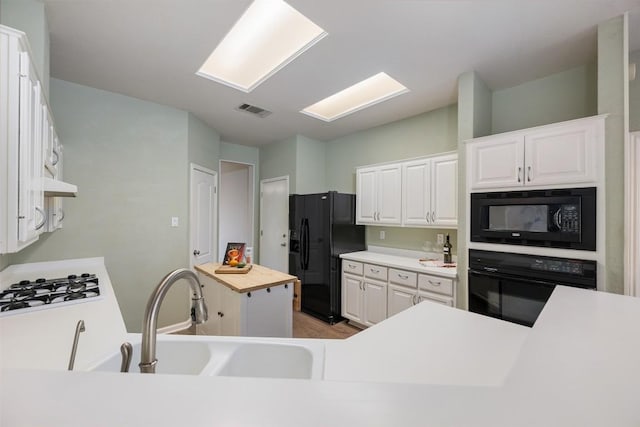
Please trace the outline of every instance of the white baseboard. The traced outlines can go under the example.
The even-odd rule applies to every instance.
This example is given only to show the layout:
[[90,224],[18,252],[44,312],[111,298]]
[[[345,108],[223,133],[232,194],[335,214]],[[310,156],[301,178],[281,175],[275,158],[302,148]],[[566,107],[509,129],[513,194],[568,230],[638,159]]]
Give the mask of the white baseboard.
[[191,319],[189,319],[182,322],[160,328],[159,327],[157,333],[162,334],[169,334],[184,330],[190,327],[191,325]]

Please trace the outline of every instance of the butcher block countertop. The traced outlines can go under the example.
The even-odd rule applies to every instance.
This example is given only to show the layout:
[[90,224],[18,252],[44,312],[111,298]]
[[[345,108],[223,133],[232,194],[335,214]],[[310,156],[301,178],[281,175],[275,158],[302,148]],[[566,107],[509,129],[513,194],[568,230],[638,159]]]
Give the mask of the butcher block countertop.
[[196,265],[194,269],[212,278],[218,282],[239,293],[244,293],[280,285],[297,281],[297,277],[255,264],[247,274],[218,274],[214,271],[222,265],[219,263],[207,263],[200,265]]

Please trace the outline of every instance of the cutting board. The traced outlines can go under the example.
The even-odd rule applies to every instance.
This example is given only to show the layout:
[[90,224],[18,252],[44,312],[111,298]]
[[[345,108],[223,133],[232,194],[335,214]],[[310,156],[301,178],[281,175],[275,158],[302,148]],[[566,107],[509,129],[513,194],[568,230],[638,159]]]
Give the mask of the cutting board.
[[226,265],[222,265],[215,270],[216,275],[217,274],[244,274],[248,273],[251,269],[253,265],[252,264],[248,264],[241,268]]

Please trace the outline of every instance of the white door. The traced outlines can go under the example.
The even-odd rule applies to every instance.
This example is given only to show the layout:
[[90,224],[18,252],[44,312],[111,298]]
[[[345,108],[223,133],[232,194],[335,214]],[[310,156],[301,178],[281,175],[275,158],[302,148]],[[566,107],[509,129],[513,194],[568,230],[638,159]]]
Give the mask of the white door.
[[366,280],[363,283],[363,293],[364,297],[363,308],[363,320],[365,325],[371,326],[385,320],[387,315],[387,300],[386,289],[387,287],[385,283]]
[[376,222],[377,205],[376,180],[377,176],[377,172],[375,168],[363,168],[357,170],[357,174],[356,178],[357,182],[356,209],[356,222],[359,224],[372,224]]
[[260,249],[259,253],[260,265],[282,272],[288,273],[288,230],[289,200],[289,176],[263,180],[260,184]]
[[356,277],[348,275],[343,275],[342,282],[342,316],[359,323],[363,323],[362,318],[362,305],[363,301],[362,297],[363,287],[363,282],[361,277]]
[[428,159],[409,162],[403,164],[402,178],[403,180],[402,186],[403,220],[403,225],[430,225],[431,221],[430,191],[431,185],[431,161]]
[[387,317],[390,317],[413,306],[415,304],[416,294],[416,289],[411,290],[404,287],[393,285],[389,285],[388,290],[388,304]]
[[524,137],[520,135],[509,135],[471,143],[467,147],[467,154],[470,164],[470,185],[472,189],[478,189],[508,187],[518,187],[524,185]]
[[525,137],[525,185],[567,184],[587,182],[592,182],[596,180],[596,150],[597,132],[596,127],[598,123],[586,123],[570,124],[536,132]]
[[190,262],[191,266],[216,261],[217,256],[216,252],[217,240],[217,173],[197,165],[191,163],[190,182]]
[[401,183],[401,164],[388,165],[381,166],[378,173],[378,223],[385,224],[401,224],[401,204],[402,200]]
[[457,226],[457,213],[458,209],[457,184],[458,173],[457,164],[457,155],[451,155],[434,158],[432,162],[431,211],[431,216],[432,224],[453,226]]

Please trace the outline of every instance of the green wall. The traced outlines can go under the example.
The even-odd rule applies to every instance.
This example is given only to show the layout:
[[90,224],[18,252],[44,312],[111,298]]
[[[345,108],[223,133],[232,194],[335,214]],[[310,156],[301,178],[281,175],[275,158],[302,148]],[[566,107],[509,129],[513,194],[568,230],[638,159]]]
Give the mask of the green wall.
[[[326,146],[326,189],[355,193],[355,167],[404,159],[457,150],[457,105],[452,105],[402,120],[354,133],[328,142]],[[367,244],[371,245],[421,250],[427,240],[436,243],[436,234],[449,232],[455,253],[457,242],[457,234],[455,230],[444,231],[431,229],[367,226]],[[385,230],[385,240],[380,239],[380,233]]]
[[191,113],[188,113],[188,161],[218,172],[221,147],[220,135],[214,130],[209,127],[201,120]]
[[468,256],[467,251],[467,225],[466,218],[468,209],[466,187],[466,159],[465,140],[491,134],[492,108],[492,94],[490,90],[475,72],[467,72],[458,77],[458,158],[460,167],[458,169],[458,248],[457,271],[458,275],[457,292],[457,307],[462,308],[467,308],[468,297],[467,284]]
[[[43,235],[37,242],[11,257],[11,263],[20,263],[86,257],[103,256],[129,332],[140,331],[144,309],[149,295],[165,274],[176,268],[188,266],[188,117],[186,112],[140,100],[59,80],[52,79],[52,107],[60,137],[65,147],[65,180],[78,184],[78,198],[65,199],[66,220],[63,230]],[[186,287],[178,286],[167,297],[160,316],[160,325],[179,323],[189,317]],[[172,215],[180,218],[180,228],[169,227]]]
[[[629,127],[631,131],[640,131],[640,51],[637,51],[630,54],[628,62],[636,64],[637,73],[636,80],[629,82]],[[636,30],[640,32],[640,28]]]
[[296,143],[296,168],[295,193],[300,194],[305,194],[320,193],[331,189],[326,187],[326,143],[308,138],[304,136],[298,135]]
[[44,2],[36,0],[2,0],[0,3],[0,23],[7,26],[17,29],[26,33],[33,56],[34,63],[44,89],[45,94],[49,95],[49,86],[50,64],[49,57],[50,51],[49,46],[50,42]]
[[525,83],[515,87],[494,91],[492,95],[492,119],[491,130],[493,134],[589,116],[597,114],[597,68],[595,62]]
[[269,179],[289,175],[289,183],[290,193],[294,193],[296,186],[296,161],[297,135],[286,140],[262,146],[259,148],[260,180]]
[[605,123],[605,180],[606,208],[605,247],[606,255],[605,262],[606,273],[605,291],[622,294],[624,289],[624,218],[624,142],[628,127],[625,117],[625,95],[628,90],[627,68],[628,64],[628,32],[626,16],[621,16],[600,24],[598,30],[598,112],[609,114]]

